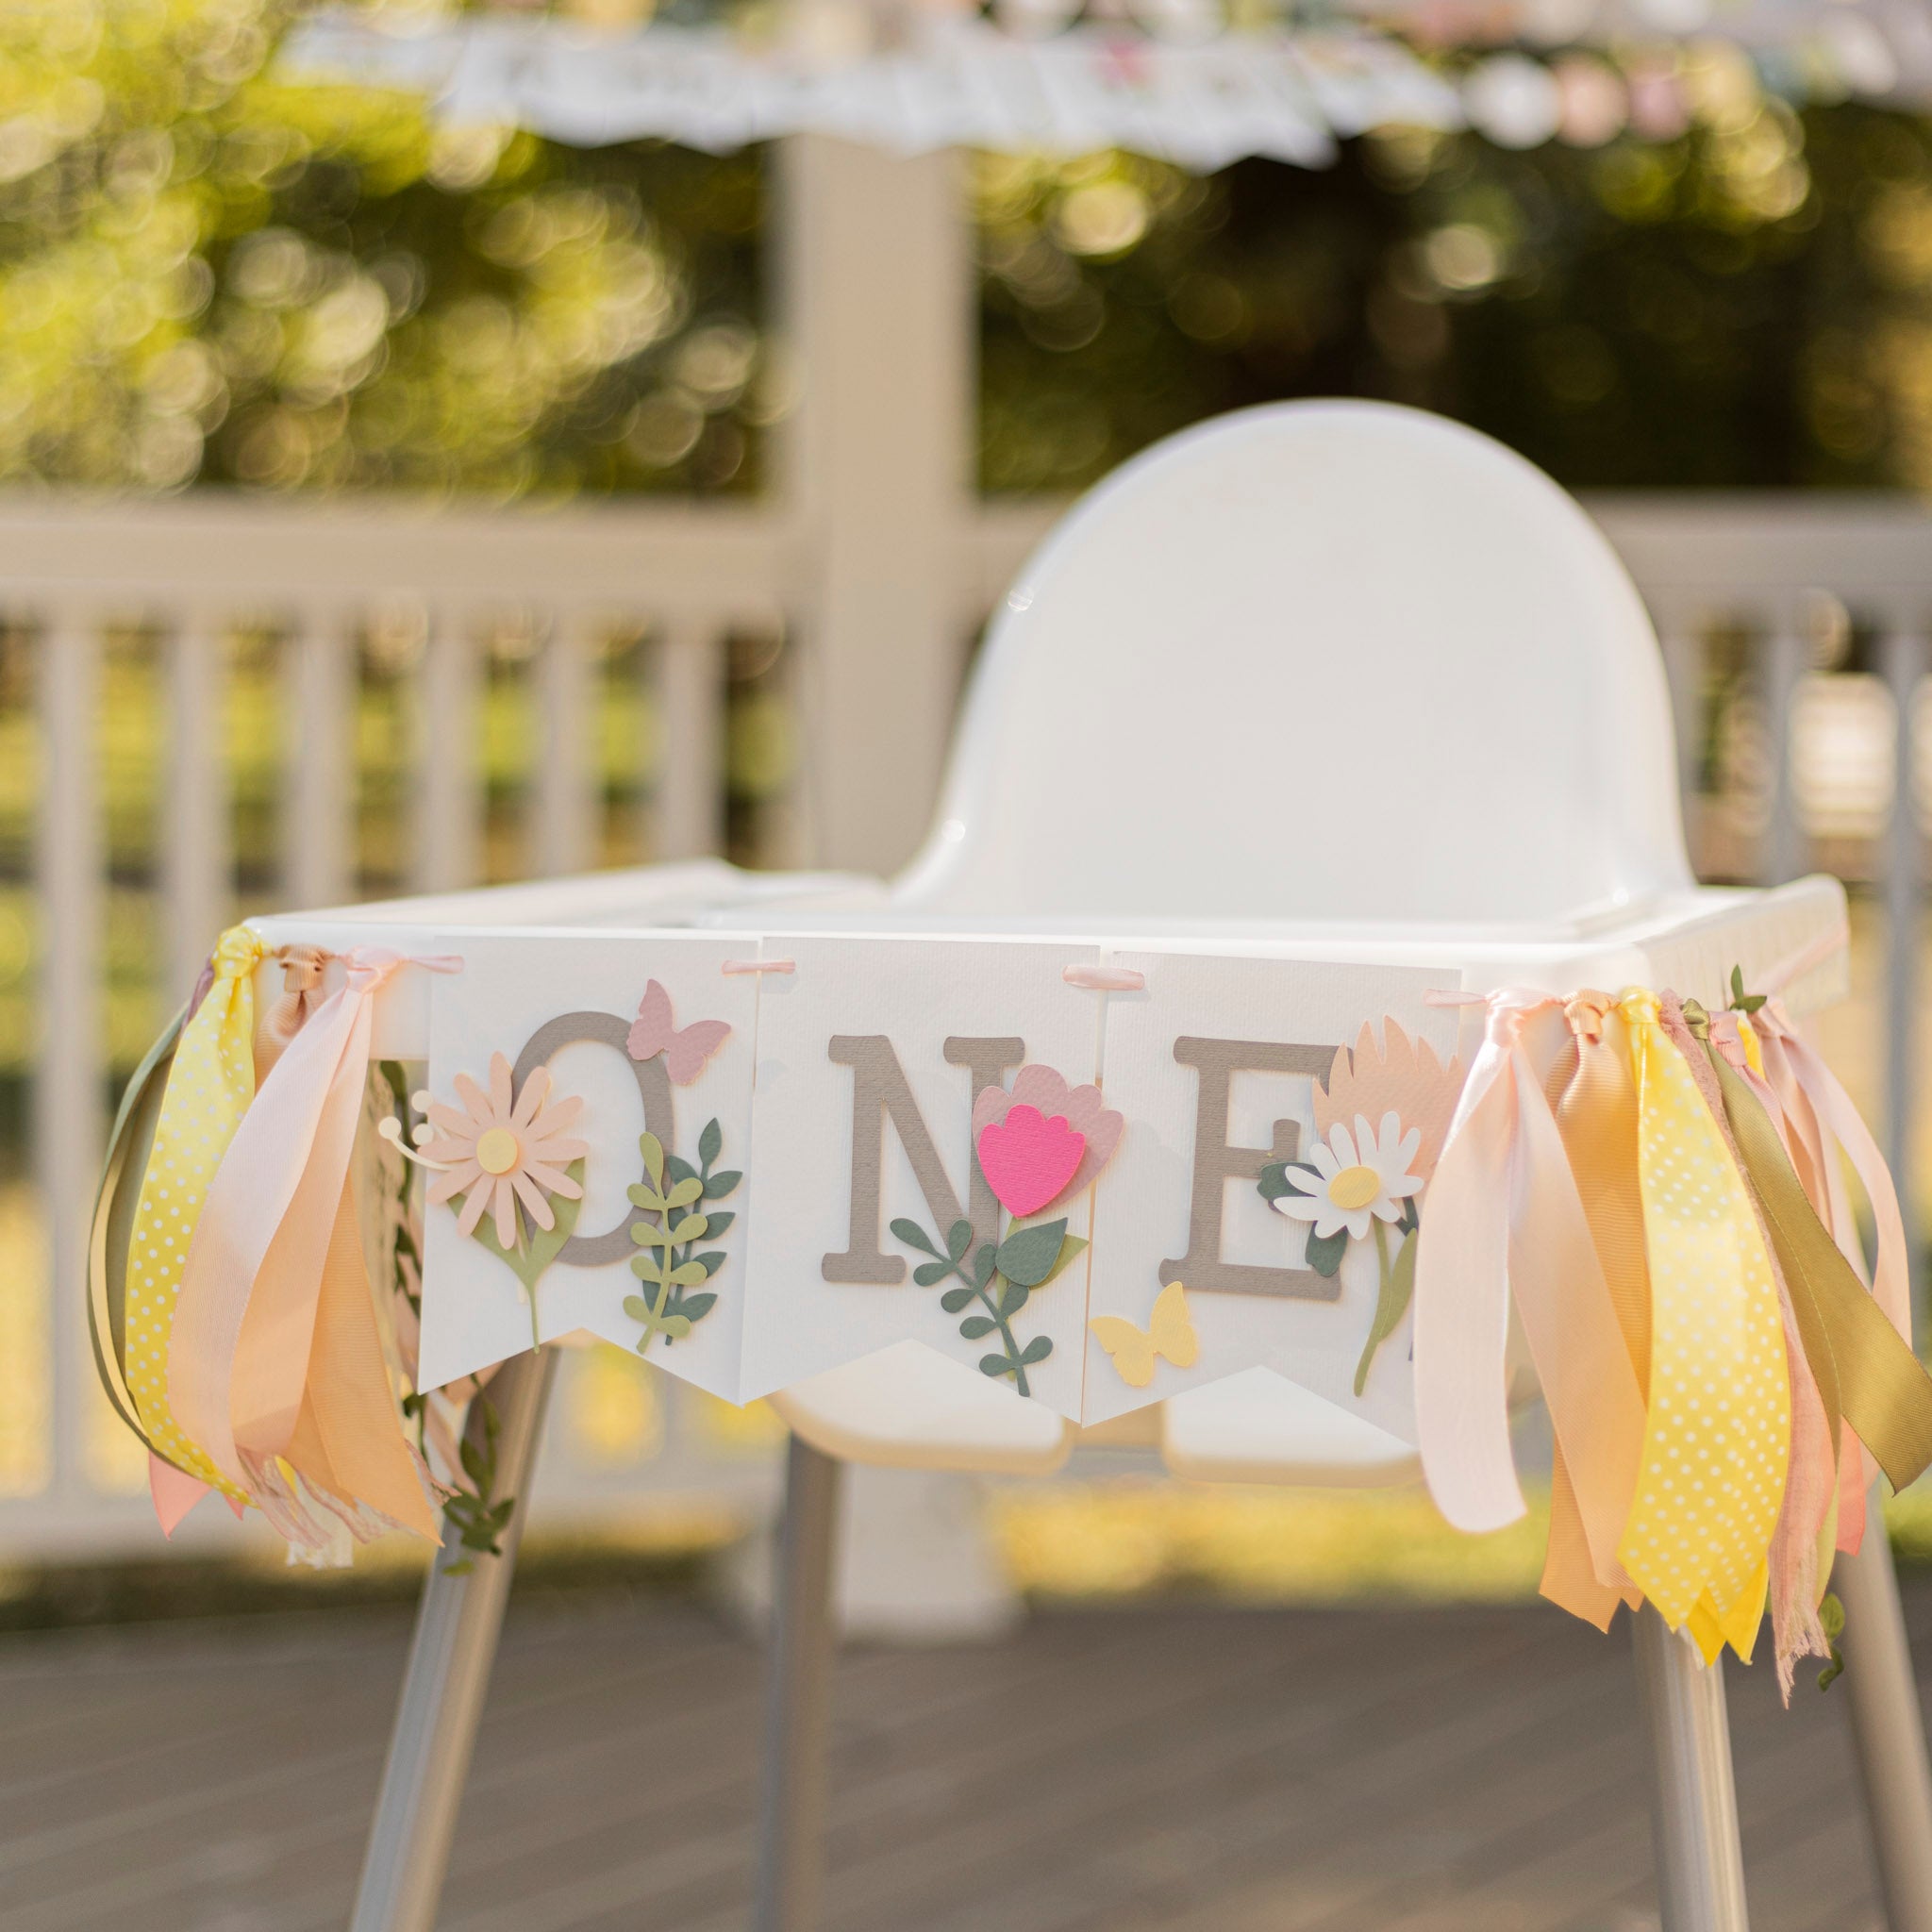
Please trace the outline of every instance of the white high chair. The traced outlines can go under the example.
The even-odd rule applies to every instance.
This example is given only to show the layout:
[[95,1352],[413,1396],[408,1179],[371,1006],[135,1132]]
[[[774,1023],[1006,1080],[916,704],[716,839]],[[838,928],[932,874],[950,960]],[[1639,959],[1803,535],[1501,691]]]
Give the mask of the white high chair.
[[[924,854],[885,897],[823,879],[784,906],[784,930],[862,924],[865,930],[1097,932],[1216,945],[1290,944],[1301,956],[1363,960],[1460,958],[1471,984],[1714,986],[1734,960],[1760,973],[1843,918],[1840,889],[1817,880],[1760,895],[1698,889],[1683,854],[1668,706],[1654,636],[1633,587],[1598,530],[1549,479],[1490,440],[1407,408],[1308,402],[1242,412],[1168,441],[1127,466],[1070,515],[1021,575],[975,673],[936,828]],[[1059,1467],[1082,1432],[961,1364],[908,1342],[774,1396],[792,1432],[773,1643],[766,1788],[754,1924],[758,1932],[804,1932],[814,1924],[831,1643],[828,1605],[840,1462],[864,1460],[1024,1474]],[[428,1583],[354,1924],[355,1932],[428,1932],[515,1550],[503,1557]],[[1658,1878],[1665,1932],[1743,1932],[1745,1914],[1722,1679],[1647,1611],[1635,1625],[1639,1674],[1655,1753]],[[1854,1719],[1893,1932],[1932,1932],[1932,1786],[1890,1556],[1881,1531],[1841,1571]],[[1418,1466],[1407,1444],[1259,1368],[1128,1418],[1191,1477],[1336,1485],[1408,1481]],[[775,908],[785,885],[689,868],[416,902],[262,926],[265,938],[344,943],[362,921],[743,924],[751,897]],[[548,1351],[510,1362],[498,1380],[503,1491],[525,1494],[549,1369]]]

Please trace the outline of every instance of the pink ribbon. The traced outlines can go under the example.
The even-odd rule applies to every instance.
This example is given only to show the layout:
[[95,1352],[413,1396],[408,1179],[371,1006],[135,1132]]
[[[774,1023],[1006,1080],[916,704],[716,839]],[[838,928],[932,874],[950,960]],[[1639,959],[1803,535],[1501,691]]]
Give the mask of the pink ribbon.
[[297,1032],[246,1111],[209,1188],[184,1271],[170,1355],[170,1400],[188,1433],[231,1481],[254,1493],[276,1486],[272,1459],[286,1447],[300,1411],[325,1260],[351,1156],[366,1076],[373,995],[405,963],[453,971],[453,961],[408,958],[385,948],[358,948],[345,956],[346,981]]
[[1418,1241],[1414,1342],[1418,1441],[1430,1491],[1447,1521],[1465,1530],[1487,1531],[1518,1519],[1524,1507],[1509,1445],[1506,1354],[1509,1307],[1513,1296],[1574,1491],[1593,1571],[1607,1589],[1628,1585],[1616,1553],[1634,1492],[1643,1433],[1641,1397],[1561,1138],[1524,1036],[1532,1019],[1559,1008],[1560,1001],[1538,991],[1510,989],[1491,995],[1484,1043],[1475,1057],[1424,1203]]

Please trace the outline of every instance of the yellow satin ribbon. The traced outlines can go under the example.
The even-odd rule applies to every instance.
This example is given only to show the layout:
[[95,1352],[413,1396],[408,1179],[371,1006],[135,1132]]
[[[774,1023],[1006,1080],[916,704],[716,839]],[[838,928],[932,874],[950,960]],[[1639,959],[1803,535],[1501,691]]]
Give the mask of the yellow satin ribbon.
[[[1789,1288],[1805,1353],[1823,1397],[1834,1442],[1841,1413],[1899,1491],[1909,1485],[1932,1460],[1932,1379],[1891,1325],[1822,1223],[1806,1193],[1776,1127],[1757,1094],[1709,1039],[1708,1016],[1687,1003],[1686,1021],[1703,1043],[1715,1072],[1726,1114]],[[1756,1044],[1746,1021],[1738,1028],[1748,1060]]]
[[126,1378],[143,1428],[157,1451],[179,1468],[231,1497],[246,1501],[245,1493],[225,1477],[177,1424],[168,1393],[168,1357],[182,1275],[198,1216],[219,1163],[256,1091],[253,1054],[254,1010],[253,975],[266,950],[247,927],[238,926],[224,933],[214,951],[212,985],[178,1037],[130,1234],[125,1305]]
[[1727,1641],[1747,1659],[1765,1604],[1769,1551],[1783,1496],[1790,1453],[1790,1406],[1781,1313],[1771,1265],[1749,1194],[1682,1054],[1663,1030],[1657,995],[1634,989],[1618,1002],[1627,1030],[1638,1108],[1638,1170],[1651,1291],[1651,1342],[1646,1428],[1636,1493],[1619,1553],[1628,1574],[1673,1627],[1688,1626],[1708,1659]]
[[[1574,1044],[1552,1071],[1549,1097],[1608,1294],[1637,1383],[1640,1402],[1647,1400],[1650,1342],[1650,1291],[1644,1255],[1642,1211],[1638,1177],[1638,1109],[1623,1018],[1609,995],[1586,990],[1566,1001],[1565,1015]],[[1620,1603],[1636,1609],[1641,1595],[1624,1574],[1604,1574],[1592,1561],[1571,1472],[1559,1441],[1553,1447],[1550,1530],[1540,1593],[1600,1629],[1607,1629]]]

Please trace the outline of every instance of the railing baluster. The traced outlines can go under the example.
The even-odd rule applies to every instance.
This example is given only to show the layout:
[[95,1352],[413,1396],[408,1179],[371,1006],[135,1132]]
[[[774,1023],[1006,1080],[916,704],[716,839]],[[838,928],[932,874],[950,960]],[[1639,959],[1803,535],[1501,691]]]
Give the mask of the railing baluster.
[[300,908],[340,905],[351,894],[351,828],[354,801],[353,726],[358,675],[357,621],[342,611],[304,610],[291,653],[290,700],[285,712],[285,806],[282,827],[284,891],[290,904]]
[[656,800],[654,857],[664,860],[713,855],[723,850],[724,683],[721,642],[715,627],[680,618],[667,627],[658,655],[658,692],[661,714],[661,755]]
[[52,1394],[54,1492],[77,1499],[84,1482],[84,1428],[92,1374],[81,1281],[85,1265],[89,1211],[101,1150],[103,1022],[101,990],[104,857],[97,746],[102,643],[94,614],[58,609],[39,637],[39,703],[42,766],[36,856],[40,960],[41,1050],[36,1064],[33,1110],[38,1173],[48,1232]]
[[192,612],[175,631],[169,647],[169,759],[161,874],[167,918],[170,1007],[191,991],[218,931],[225,924],[231,893],[232,865],[224,704],[223,630],[200,612]]
[[1795,790],[1791,737],[1792,705],[1807,661],[1807,643],[1796,608],[1782,608],[1764,641],[1761,691],[1769,769],[1770,810],[1760,866],[1760,879],[1767,885],[1780,884],[1799,876],[1804,860],[1804,839]]
[[1889,625],[1881,643],[1881,669],[1896,708],[1894,782],[1884,863],[1887,946],[1885,1003],[1888,1054],[1886,1075],[1886,1155],[1897,1183],[1907,1229],[1914,1308],[1918,1306],[1922,1268],[1912,1165],[1913,1116],[1916,1098],[1914,1022],[1922,917],[1922,843],[1914,788],[1914,699],[1927,666],[1927,639],[1915,624],[1896,622]]
[[565,611],[554,617],[541,656],[541,702],[544,755],[538,780],[536,861],[539,874],[555,877],[578,872],[594,863],[599,776],[589,734],[592,634],[578,613]]
[[478,874],[482,808],[477,737],[480,641],[475,636],[465,613],[440,608],[432,614],[420,681],[414,771],[416,827],[411,876],[417,891],[449,891],[474,883]]

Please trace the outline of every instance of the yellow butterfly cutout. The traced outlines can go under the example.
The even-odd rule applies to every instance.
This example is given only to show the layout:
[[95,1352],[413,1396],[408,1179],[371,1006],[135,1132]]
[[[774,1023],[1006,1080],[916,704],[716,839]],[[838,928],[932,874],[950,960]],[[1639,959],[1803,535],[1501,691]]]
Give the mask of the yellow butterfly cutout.
[[1092,1318],[1088,1324],[1124,1382],[1133,1388],[1147,1388],[1153,1379],[1157,1357],[1163,1357],[1176,1368],[1187,1369],[1196,1363],[1200,1340],[1188,1311],[1183,1284],[1176,1281],[1164,1288],[1156,1300],[1148,1331],[1144,1331],[1124,1318],[1105,1315]]

